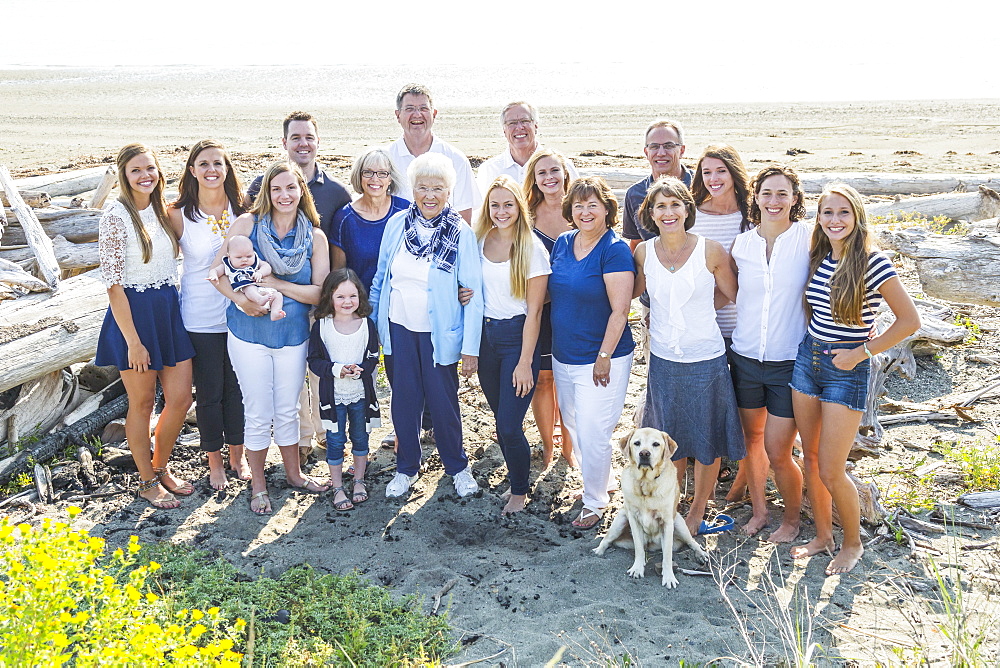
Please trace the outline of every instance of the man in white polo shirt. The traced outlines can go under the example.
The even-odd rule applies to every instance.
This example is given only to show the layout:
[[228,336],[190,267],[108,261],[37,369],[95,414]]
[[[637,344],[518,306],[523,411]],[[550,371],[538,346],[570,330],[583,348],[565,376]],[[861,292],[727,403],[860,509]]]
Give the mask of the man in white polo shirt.
[[[538,114],[535,106],[523,101],[516,101],[506,105],[501,112],[500,117],[501,125],[508,144],[507,150],[487,160],[479,166],[477,179],[480,192],[485,192],[489,186],[498,176],[505,174],[513,178],[520,186],[524,181],[524,166],[530,158],[541,146],[537,139],[538,125]],[[578,174],[572,162],[567,157],[566,164],[571,179],[577,178]]]
[[[452,162],[456,170],[457,178],[451,197],[450,204],[470,224],[473,209],[479,206],[481,199],[474,177],[472,168],[466,155],[450,144],[433,136],[432,128],[437,114],[428,88],[418,84],[408,84],[399,91],[396,100],[396,118],[403,130],[403,136],[386,148],[398,170],[405,175],[410,164],[418,156],[428,152],[442,153]],[[412,201],[413,196],[409,179],[405,177],[397,195]]]

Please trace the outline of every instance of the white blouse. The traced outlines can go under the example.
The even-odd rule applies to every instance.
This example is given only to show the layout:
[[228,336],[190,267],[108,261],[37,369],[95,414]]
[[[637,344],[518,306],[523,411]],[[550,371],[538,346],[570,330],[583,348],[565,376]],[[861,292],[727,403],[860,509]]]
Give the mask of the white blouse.
[[[483,277],[484,299],[484,317],[498,319],[508,319],[527,314],[527,300],[514,298],[511,293],[510,260],[497,263],[491,261],[483,253],[483,239],[479,245]],[[527,279],[552,274],[548,254],[543,244],[535,235],[531,233],[532,251]]]
[[177,281],[177,264],[170,239],[156,217],[151,204],[139,212],[140,220],[151,240],[152,252],[149,263],[143,263],[142,252],[131,217],[123,205],[116,200],[106,206],[99,225],[99,253],[103,281],[108,288],[116,284],[142,292],[148,288],[156,288],[166,285],[175,285]]
[[183,233],[179,241],[183,259],[180,277],[180,302],[182,319],[188,332],[200,333],[227,333],[226,310],[230,302],[206,278],[216,255],[221,247],[228,227],[227,223],[235,219],[231,208],[226,211],[223,221],[217,221],[212,217],[193,220],[183,215]]

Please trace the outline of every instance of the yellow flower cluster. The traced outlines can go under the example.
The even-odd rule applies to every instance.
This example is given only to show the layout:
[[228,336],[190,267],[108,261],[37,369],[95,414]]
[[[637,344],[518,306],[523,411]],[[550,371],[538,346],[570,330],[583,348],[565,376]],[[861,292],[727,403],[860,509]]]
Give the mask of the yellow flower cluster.
[[[36,528],[24,523],[13,527],[5,518],[0,524],[0,666],[29,665],[60,666],[132,666],[139,665],[240,667],[242,655],[232,649],[242,641],[246,623],[239,619],[230,629],[223,625],[219,608],[182,610],[171,616],[164,601],[147,589],[146,578],[160,565],[136,566],[134,556],[141,548],[136,537],[132,535],[125,550],[120,548],[106,556],[104,540],[73,529],[68,523],[45,520]],[[79,508],[70,508],[70,518],[79,513]]]

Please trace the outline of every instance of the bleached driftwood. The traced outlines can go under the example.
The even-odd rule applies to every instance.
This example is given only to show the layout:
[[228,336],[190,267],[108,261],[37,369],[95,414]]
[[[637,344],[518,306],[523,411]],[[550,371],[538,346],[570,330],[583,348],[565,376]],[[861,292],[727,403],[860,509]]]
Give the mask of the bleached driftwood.
[[1000,232],[977,227],[965,235],[942,235],[932,233],[922,228],[911,228],[892,230],[887,226],[879,226],[877,233],[882,244],[914,259],[923,291],[930,296],[952,301],[992,305],[1000,304]]
[[125,393],[124,384],[118,379],[100,391],[85,399],[74,409],[70,413],[63,415],[58,425],[60,427],[70,425],[82,419],[96,410],[102,405]]
[[[47,192],[41,191],[33,191],[21,190],[19,193],[23,201],[29,206],[33,208],[39,208],[48,206],[51,202],[51,197]],[[6,192],[0,192],[0,202],[5,207],[11,206],[6,194]]]
[[[979,185],[985,185],[996,190],[1000,189],[1000,174],[957,174],[935,173],[921,174],[845,172],[841,173],[823,172],[803,172],[798,175],[805,193],[814,194],[821,192],[824,186],[833,182],[842,182],[852,186],[861,194],[870,196],[929,195],[940,193],[974,191]],[[598,168],[583,168],[578,170],[581,176],[602,176],[612,189],[627,188],[650,174],[647,167],[627,168]]]
[[[73,399],[76,393],[76,380],[72,374],[61,370],[57,370],[22,384],[17,392],[17,396],[12,406],[5,410],[0,410],[0,442],[12,447],[18,438],[22,439],[46,432],[57,424],[67,406]],[[13,424],[14,443],[9,442],[8,432]]]
[[92,271],[63,281],[55,293],[30,295],[3,304],[3,323],[0,327],[0,392],[47,373],[93,357],[101,325],[108,305],[107,292],[98,272]]
[[[76,243],[83,243],[97,241],[99,234],[99,222],[102,215],[102,209],[72,209],[50,208],[34,210],[36,217],[41,223],[46,235],[50,238],[61,235],[70,241]],[[9,226],[3,236],[3,243],[7,245],[26,244],[26,238],[14,213],[10,212],[7,216]]]
[[[100,264],[98,242],[75,244],[70,242],[61,236],[57,236],[52,241],[54,253],[59,267],[61,271],[74,271],[93,268]],[[27,271],[33,270],[36,265],[36,259],[30,249],[21,248],[12,250],[0,250],[0,259],[14,262]]]
[[899,201],[865,205],[865,209],[869,219],[879,216],[890,216],[899,214],[916,213],[928,217],[943,216],[952,219],[980,220],[997,216],[1000,212],[1000,194],[986,186],[979,186],[975,192],[965,193],[951,193],[926,197],[900,199]]
[[116,171],[113,167],[109,166],[104,174],[100,183],[89,201],[88,206],[91,208],[99,209],[103,207],[106,200],[117,182],[117,175]]
[[969,493],[959,497],[958,502],[970,507],[977,508],[1000,508],[1000,490],[995,491],[989,491]]
[[0,266],[0,282],[9,286],[16,286],[23,289],[25,293],[30,292],[43,292],[51,290],[50,286],[25,271],[19,267],[16,269],[7,269]]
[[23,202],[6,166],[0,165],[0,185],[6,192],[8,197],[25,233],[27,242],[35,254],[39,272],[42,279],[52,287],[57,287],[59,280],[59,267],[54,254],[52,244],[31,209]]
[[103,165],[95,167],[82,169],[59,173],[16,179],[16,185],[21,190],[45,190],[51,197],[70,196],[93,190],[98,187],[108,167]]

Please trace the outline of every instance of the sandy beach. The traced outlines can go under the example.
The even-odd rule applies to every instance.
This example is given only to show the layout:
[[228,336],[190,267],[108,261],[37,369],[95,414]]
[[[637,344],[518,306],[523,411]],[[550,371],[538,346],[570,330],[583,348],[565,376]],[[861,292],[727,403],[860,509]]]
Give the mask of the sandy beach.
[[[920,646],[932,663],[946,650],[930,616],[916,613],[936,587],[925,560],[907,546],[888,539],[869,549],[854,573],[825,577],[826,556],[793,562],[787,548],[731,532],[697,539],[710,551],[712,576],[680,575],[679,589],[665,590],[656,575],[633,581],[626,574],[632,553],[613,548],[602,558],[590,553],[604,530],[582,532],[569,525],[581,507],[572,495],[582,487],[579,473],[560,462],[543,471],[540,456],[533,459],[531,501],[525,513],[499,518],[505,471],[487,404],[473,379],[460,389],[467,450],[482,491],[467,499],[458,498],[432,447],[425,447],[426,469],[406,503],[383,497],[395,463],[391,450],[374,450],[370,501],[349,512],[335,512],[330,494],[308,495],[287,487],[276,451],[267,465],[274,515],[257,517],[249,509],[249,486],[234,479],[223,493],[210,489],[195,430],[183,434],[173,459],[177,473],[194,481],[198,490],[175,511],[155,511],[127,494],[88,506],[83,517],[92,530],[117,546],[136,533],[144,543],[166,540],[184,542],[231,560],[246,574],[274,576],[303,561],[326,573],[356,570],[374,582],[429,597],[452,580],[457,581],[446,600],[458,650],[447,662],[470,662],[497,655],[483,666],[541,666],[565,647],[565,665],[676,665],[679,660],[701,664],[725,657],[747,655],[737,620],[761,624],[755,637],[780,645],[777,630],[766,623],[770,607],[806,600],[828,665],[874,665]],[[641,150],[642,133],[650,120],[667,115],[684,125],[689,166],[707,143],[729,142],[740,150],[752,175],[765,163],[779,160],[803,172],[1000,173],[1000,100],[757,105],[611,106],[541,108],[541,140],[571,156],[578,166],[646,166]],[[0,123],[5,128],[0,160],[20,176],[108,162],[122,144],[138,140],[156,147],[170,177],[176,178],[191,144],[207,136],[227,143],[245,179],[254,176],[273,157],[280,157],[280,120],[296,103],[261,104],[249,110],[121,104],[94,113],[41,90],[4,103]],[[992,379],[995,367],[972,359],[999,350],[1000,309],[976,307],[979,340],[921,359],[916,380],[890,379],[889,398],[945,404]],[[976,404],[978,423],[946,422],[888,427],[881,457],[861,460],[858,476],[878,483],[887,502],[916,466],[927,462],[933,442],[943,439],[996,443],[991,427],[1000,416],[1000,404],[994,395]],[[320,159],[343,179],[358,151],[394,140],[400,134],[391,109],[330,107],[308,109],[320,119]],[[995,531],[953,528],[927,537],[928,550],[978,583],[969,594],[995,602],[996,585],[973,574],[995,571],[1000,555]],[[496,109],[442,107],[434,132],[478,159],[495,154],[503,147]],[[950,509],[962,490],[954,464],[937,469],[925,493]],[[628,433],[637,398],[645,386],[645,365],[634,365],[627,402],[616,437]],[[725,485],[715,503],[742,523],[749,517],[749,504],[725,505]],[[675,566],[703,571],[687,550],[675,555]],[[533,447],[541,443],[529,414],[525,427]],[[616,494],[602,524],[605,530],[621,500]],[[310,464],[313,474],[326,476],[323,459]],[[911,292],[920,291],[910,268],[906,281]],[[777,526],[781,507],[772,506],[772,528]],[[389,428],[371,434],[374,447]],[[966,520],[982,519],[977,513],[959,511]],[[388,424],[388,402],[383,391],[383,417]],[[62,507],[51,506],[45,514],[59,516]],[[813,537],[807,520],[801,537]],[[914,599],[899,594],[899,582]]]

